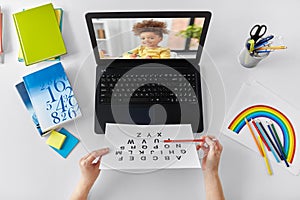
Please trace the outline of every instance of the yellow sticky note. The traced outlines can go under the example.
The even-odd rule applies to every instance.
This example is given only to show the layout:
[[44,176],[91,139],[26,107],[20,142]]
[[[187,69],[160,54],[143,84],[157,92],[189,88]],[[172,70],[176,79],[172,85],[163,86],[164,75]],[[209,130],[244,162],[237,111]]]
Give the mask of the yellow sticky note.
[[61,149],[62,146],[66,138],[66,136],[56,131],[52,131],[50,134],[50,135],[46,142],[47,144],[57,149]]

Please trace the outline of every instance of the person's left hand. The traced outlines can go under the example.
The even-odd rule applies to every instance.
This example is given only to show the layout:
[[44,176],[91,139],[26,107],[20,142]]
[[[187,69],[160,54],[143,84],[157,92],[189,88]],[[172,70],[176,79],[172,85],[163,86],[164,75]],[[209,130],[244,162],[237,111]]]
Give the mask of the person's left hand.
[[101,157],[109,152],[109,148],[103,148],[105,149],[100,149],[92,152],[86,155],[80,159],[79,164],[81,172],[81,176],[79,182],[76,187],[70,198],[72,200],[83,200],[87,199],[89,192],[100,173],[100,171],[99,166],[101,161]]
[[81,173],[81,178],[83,182],[89,185],[93,185],[93,184],[99,175],[100,173],[99,164],[100,166],[101,157],[110,151],[109,150],[108,148],[107,148],[103,148],[105,149],[100,149],[92,152],[81,158],[79,162]]

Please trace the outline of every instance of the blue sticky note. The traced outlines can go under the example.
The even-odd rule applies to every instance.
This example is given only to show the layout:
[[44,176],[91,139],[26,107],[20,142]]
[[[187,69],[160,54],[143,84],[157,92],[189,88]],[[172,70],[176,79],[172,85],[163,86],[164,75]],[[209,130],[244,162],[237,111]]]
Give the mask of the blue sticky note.
[[62,128],[58,131],[58,132],[66,136],[66,138],[63,145],[62,145],[61,149],[57,149],[50,146],[50,147],[58,153],[64,158],[66,158],[74,148],[79,142],[79,140],[69,132],[66,129]]

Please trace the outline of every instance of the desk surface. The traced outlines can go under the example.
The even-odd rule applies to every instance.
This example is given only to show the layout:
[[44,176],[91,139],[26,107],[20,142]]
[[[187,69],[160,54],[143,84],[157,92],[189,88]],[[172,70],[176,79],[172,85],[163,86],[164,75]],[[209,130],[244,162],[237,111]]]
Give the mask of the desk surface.
[[[69,53],[62,58],[62,62],[74,87],[75,93],[82,108],[88,113],[92,112],[89,101],[84,98],[90,93],[88,83],[89,73],[78,73],[89,68],[81,68],[87,64],[92,52],[84,17],[85,13],[89,11],[150,10],[211,10],[213,15],[205,47],[205,55],[202,61],[203,75],[208,88],[212,88],[210,99],[212,103],[206,105],[206,116],[212,121],[207,121],[209,133],[219,134],[224,115],[240,86],[245,80],[254,79],[259,81],[296,107],[300,99],[300,93],[296,92],[300,83],[298,76],[300,72],[299,64],[300,40],[297,25],[300,18],[298,1],[292,0],[287,3],[283,1],[240,1],[236,0],[218,1],[190,0],[186,2],[179,0],[173,0],[171,4],[166,1],[153,0],[146,4],[136,0],[127,2],[121,1],[115,1],[103,2],[94,0],[86,1],[66,1],[52,0],[53,4],[64,9],[63,36]],[[18,41],[11,14],[19,11],[24,8],[29,8],[49,2],[45,0],[36,0],[22,1],[12,0],[8,1],[0,0],[1,7],[5,13],[4,17],[5,25],[4,35],[5,65],[0,65],[1,97],[0,109],[2,113],[0,117],[2,131],[0,143],[1,160],[0,171],[0,199],[67,199],[74,187],[79,177],[78,160],[96,144],[88,144],[85,137],[90,137],[93,133],[90,125],[92,118],[89,113],[76,123],[69,123],[65,127],[83,140],[70,155],[66,160],[62,158],[46,145],[45,139],[39,137],[13,85],[20,81],[22,76],[50,64],[44,62],[28,67],[17,61]],[[275,164],[271,165],[275,174],[271,177],[267,175],[263,160],[255,153],[224,136],[220,135],[220,139],[224,147],[220,168],[220,172],[226,199],[299,199],[300,195],[299,184],[299,176],[295,176]],[[132,199],[151,199],[156,198],[173,199],[183,199],[187,196],[191,199],[205,199],[203,179],[201,170],[162,170],[149,173],[133,174],[111,171],[103,171],[91,194],[91,199],[120,199],[128,197]],[[250,28],[257,23],[266,23],[269,28],[268,32],[283,36],[288,47],[287,51],[273,53],[256,67],[251,69],[244,68],[239,65],[237,58],[248,36]],[[218,88],[220,80],[224,87],[218,92],[213,90],[215,81]],[[97,136],[97,140],[101,148],[101,136]]]

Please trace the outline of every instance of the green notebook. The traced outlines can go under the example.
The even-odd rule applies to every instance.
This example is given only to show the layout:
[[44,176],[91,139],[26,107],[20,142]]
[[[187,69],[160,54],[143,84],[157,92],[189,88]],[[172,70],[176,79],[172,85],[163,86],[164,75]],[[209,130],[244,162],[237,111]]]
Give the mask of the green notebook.
[[29,65],[48,59],[62,55],[66,53],[66,50],[54,9],[52,3],[44,5],[17,13],[13,14],[13,16],[21,48],[24,58],[25,64]]

